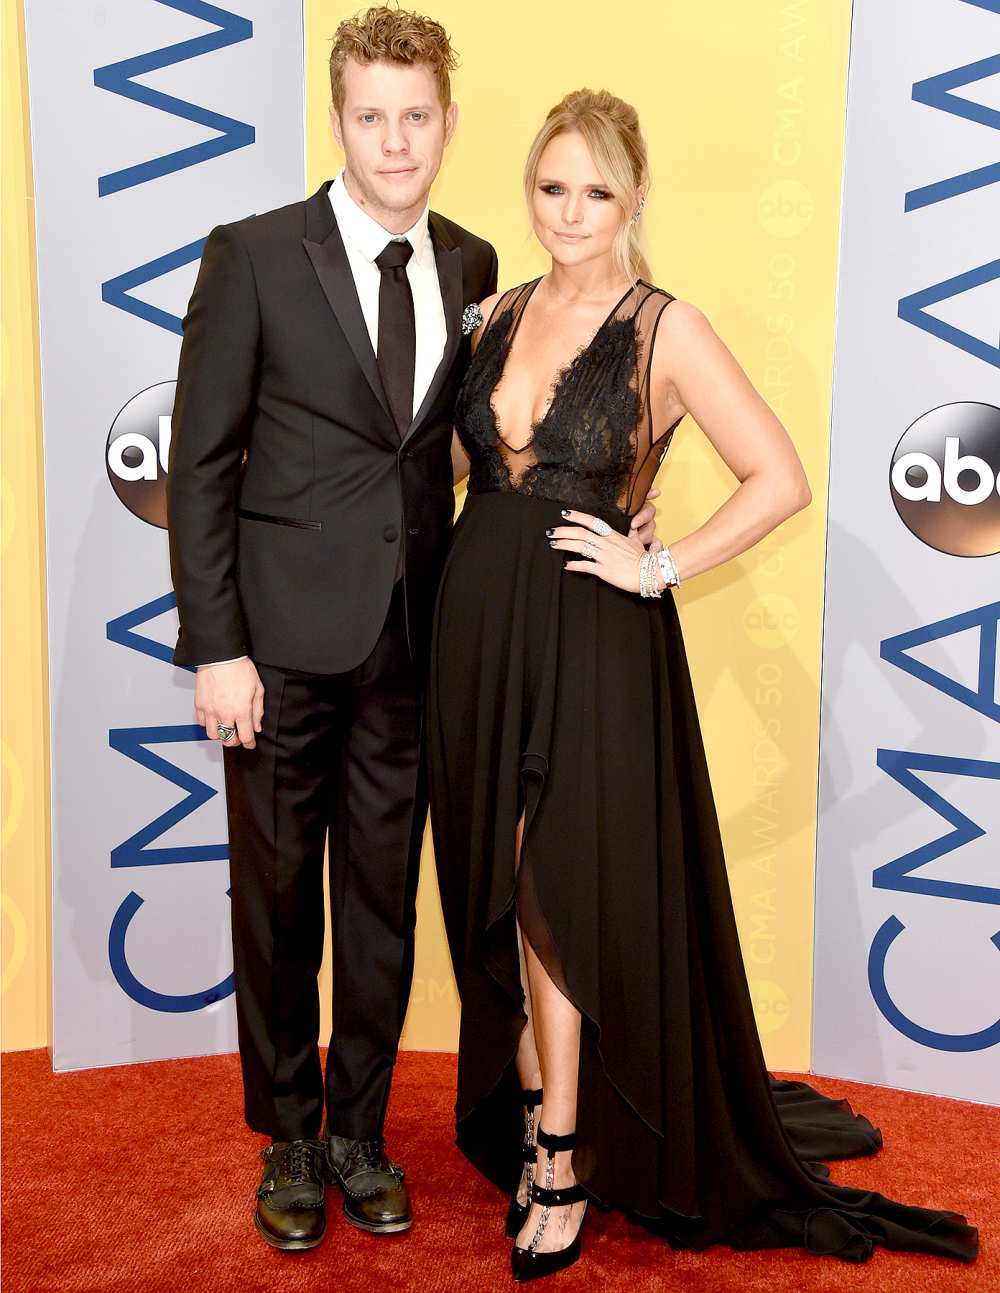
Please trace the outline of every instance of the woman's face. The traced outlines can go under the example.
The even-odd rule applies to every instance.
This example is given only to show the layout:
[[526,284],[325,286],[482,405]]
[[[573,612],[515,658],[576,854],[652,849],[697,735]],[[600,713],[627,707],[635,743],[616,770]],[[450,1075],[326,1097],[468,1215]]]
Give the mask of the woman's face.
[[575,131],[556,135],[546,146],[541,156],[531,202],[534,232],[554,261],[568,267],[612,256],[614,241],[625,217],[622,207],[612,194],[595,163],[582,134]]

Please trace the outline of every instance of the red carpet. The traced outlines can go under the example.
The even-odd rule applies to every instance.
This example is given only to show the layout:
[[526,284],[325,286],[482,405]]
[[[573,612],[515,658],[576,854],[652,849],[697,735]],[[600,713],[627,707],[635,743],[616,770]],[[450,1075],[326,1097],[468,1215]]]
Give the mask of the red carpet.
[[[328,1191],[329,1228],[321,1248],[297,1255],[269,1250],[253,1233],[251,1215],[259,1168],[255,1153],[265,1143],[243,1125],[238,1064],[235,1055],[53,1075],[45,1051],[3,1056],[3,1288],[6,1293],[242,1293],[380,1293],[389,1289],[430,1293],[512,1290],[502,1229],[505,1200],[475,1174],[451,1143],[451,1122],[455,1061],[451,1055],[403,1053],[398,1065],[387,1133],[389,1149],[408,1169],[416,1223],[405,1236],[373,1238],[342,1220],[338,1191]],[[974,1266],[880,1250],[861,1268],[794,1250],[737,1254],[720,1245],[700,1254],[676,1253],[615,1214],[588,1217],[583,1261],[541,1286],[565,1293],[600,1290],[772,1293],[787,1290],[933,1291],[1000,1289],[998,1168],[1000,1157],[1000,1110],[820,1078],[816,1084],[826,1094],[846,1097],[884,1130],[885,1148],[873,1158],[833,1164],[834,1179],[923,1205],[955,1208],[980,1227],[983,1251]]]

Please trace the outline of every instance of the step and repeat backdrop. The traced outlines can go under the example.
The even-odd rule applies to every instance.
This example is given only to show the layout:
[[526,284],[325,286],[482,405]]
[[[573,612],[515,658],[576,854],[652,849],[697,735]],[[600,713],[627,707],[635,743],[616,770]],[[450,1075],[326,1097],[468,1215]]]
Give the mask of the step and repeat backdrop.
[[1000,0],[952,0],[948,3],[854,0],[835,368],[823,665],[812,1066],[814,1071],[1000,1104],[1000,717],[997,640],[1000,599],[1000,104]]
[[[1000,586],[1000,454],[997,109],[987,87],[1000,66],[1000,0],[855,0],[810,0],[677,7],[637,0],[626,22],[611,22],[605,4],[508,5],[503,22],[463,0],[428,7],[447,27],[463,61],[453,80],[462,120],[436,187],[433,205],[498,245],[503,287],[545,271],[525,217],[519,175],[528,144],[550,105],[577,86],[603,84],[637,105],[653,159],[647,247],[657,282],[702,307],[795,438],[816,501],[751,552],[685,586],[679,596],[757,1018],[769,1063],[993,1101],[998,1095],[1000,944],[995,848],[1000,798],[996,649]],[[193,674],[169,663],[176,626],[164,527],[165,469],[181,321],[205,237],[214,225],[301,198],[341,165],[327,126],[329,38],[356,4],[259,0],[94,0],[60,5],[24,0],[34,178],[44,445],[51,735],[53,1064],[61,1070],[235,1048],[221,753],[192,721]],[[420,881],[417,966],[404,1046],[452,1049],[459,1009],[442,929],[429,838]],[[736,483],[690,422],[678,434],[660,479],[659,531],[668,541],[700,524]],[[818,839],[816,809],[821,644],[823,663]],[[846,184],[838,275],[845,109]],[[837,300],[832,446],[830,391]],[[824,507],[831,464],[829,532]]]
[[169,662],[177,627],[165,532],[165,468],[182,320],[205,238],[213,225],[298,199],[303,189],[302,28],[299,5],[242,0],[236,12],[197,0],[109,0],[64,4],[28,0],[25,7],[36,221],[47,550],[52,843],[52,1053],[58,1070],[235,1048],[221,751],[193,721],[193,673]]

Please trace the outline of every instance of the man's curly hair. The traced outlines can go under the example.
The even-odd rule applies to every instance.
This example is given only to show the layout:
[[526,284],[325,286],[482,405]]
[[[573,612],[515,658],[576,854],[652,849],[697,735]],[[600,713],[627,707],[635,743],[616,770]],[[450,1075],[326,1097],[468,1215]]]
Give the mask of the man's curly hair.
[[450,72],[456,68],[458,60],[443,26],[431,18],[413,12],[381,5],[369,9],[341,22],[336,31],[329,61],[332,101],[338,112],[342,112],[344,101],[344,69],[349,58],[362,65],[380,61],[404,65],[426,65],[434,75],[443,109],[451,104]]

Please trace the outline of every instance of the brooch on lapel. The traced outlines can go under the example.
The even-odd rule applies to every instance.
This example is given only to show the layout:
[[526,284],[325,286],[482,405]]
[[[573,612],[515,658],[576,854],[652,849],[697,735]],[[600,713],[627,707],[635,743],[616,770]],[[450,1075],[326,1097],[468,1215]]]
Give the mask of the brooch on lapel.
[[483,322],[483,314],[478,304],[474,302],[468,305],[465,309],[462,316],[462,335],[467,336],[477,329]]

